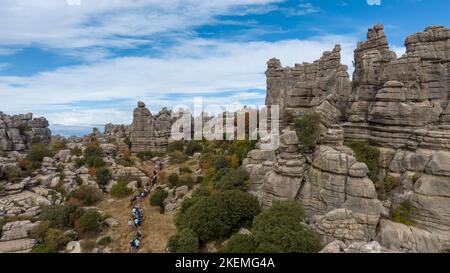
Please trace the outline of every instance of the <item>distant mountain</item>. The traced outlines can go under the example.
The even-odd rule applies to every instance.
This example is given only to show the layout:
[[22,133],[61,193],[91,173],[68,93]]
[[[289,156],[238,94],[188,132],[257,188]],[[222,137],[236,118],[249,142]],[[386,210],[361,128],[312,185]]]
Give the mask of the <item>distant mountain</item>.
[[59,135],[68,137],[71,136],[83,136],[92,132],[93,128],[98,128],[102,133],[104,130],[104,125],[98,125],[78,126],[72,125],[54,124],[50,124],[50,128],[52,132],[52,135]]

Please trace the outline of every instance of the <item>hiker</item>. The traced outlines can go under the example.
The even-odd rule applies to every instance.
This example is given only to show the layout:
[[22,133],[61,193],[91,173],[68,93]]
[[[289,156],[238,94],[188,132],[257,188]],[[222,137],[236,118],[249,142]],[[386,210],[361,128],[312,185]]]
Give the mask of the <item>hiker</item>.
[[135,248],[136,248],[135,240],[134,239],[130,241],[130,252],[133,253]]
[[135,236],[137,237],[135,238],[141,239],[142,237],[141,229],[139,227],[138,230],[137,229]]
[[133,226],[133,222],[130,218],[128,221],[128,226],[131,230],[132,224]]
[[134,241],[134,243],[136,251],[138,251],[140,246],[140,240],[137,238],[135,238]]
[[158,175],[154,174],[151,181],[152,185],[153,188],[157,183],[157,176]]

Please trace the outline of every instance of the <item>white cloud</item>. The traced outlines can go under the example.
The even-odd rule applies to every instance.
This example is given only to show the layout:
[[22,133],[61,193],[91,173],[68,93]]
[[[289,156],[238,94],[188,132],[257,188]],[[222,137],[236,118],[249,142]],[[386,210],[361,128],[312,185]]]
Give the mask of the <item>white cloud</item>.
[[[85,124],[115,122],[120,122],[124,113],[113,114],[116,109],[103,109],[99,110],[73,109],[73,103],[81,101],[98,101],[117,100],[136,101],[143,98],[151,108],[157,105],[172,105],[181,101],[177,98],[166,98],[171,92],[191,96],[201,93],[213,95],[219,92],[227,92],[229,96],[213,100],[217,102],[230,103],[241,98],[238,94],[245,95],[245,91],[257,88],[265,89],[266,83],[265,72],[267,60],[273,57],[281,59],[283,65],[293,66],[296,62],[313,61],[319,58],[325,50],[331,50],[336,42],[343,45],[343,62],[350,65],[356,40],[351,37],[341,36],[326,36],[320,38],[305,40],[290,40],[274,42],[231,42],[199,39],[180,41],[179,46],[168,48],[165,54],[157,58],[143,57],[128,57],[103,60],[87,65],[60,68],[54,71],[41,73],[30,77],[0,77],[0,110],[7,112],[38,112],[47,116],[52,123],[71,124]],[[262,99],[258,93],[248,93],[245,100],[252,96]],[[131,113],[127,113],[127,117],[131,117]]]
[[97,46],[104,47],[130,47],[149,42],[149,36],[158,33],[181,32],[189,30],[194,27],[217,21],[214,17],[218,15],[226,15],[238,11],[243,14],[254,12],[259,8],[263,9],[264,5],[279,2],[284,0],[139,0],[83,0],[80,5],[67,5],[65,0],[32,1],[28,0],[2,0],[0,12],[0,46],[23,45],[32,45],[36,44],[50,48],[64,49],[85,48]]

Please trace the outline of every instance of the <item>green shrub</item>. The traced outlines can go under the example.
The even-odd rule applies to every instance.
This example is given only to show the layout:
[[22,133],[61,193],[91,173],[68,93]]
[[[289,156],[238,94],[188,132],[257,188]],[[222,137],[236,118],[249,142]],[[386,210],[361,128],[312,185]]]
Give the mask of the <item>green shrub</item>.
[[129,137],[126,137],[124,140],[124,142],[127,146],[130,150],[132,146],[132,142]]
[[27,124],[22,124],[18,126],[19,132],[20,135],[24,135],[27,131],[28,132],[32,131],[32,127]]
[[200,152],[204,149],[203,148],[202,144],[196,141],[189,141],[186,146],[185,151],[186,154],[191,156],[195,153]]
[[112,240],[111,236],[105,236],[101,238],[100,237],[100,241],[99,239],[97,244],[101,246],[105,246],[110,244],[112,241]]
[[38,242],[43,240],[43,237],[44,239],[46,235],[51,226],[50,222],[46,221],[41,221],[38,225],[34,226],[30,233],[30,237],[37,240]]
[[183,213],[179,213],[176,218],[176,224],[178,229],[190,228],[197,234],[201,242],[206,242],[212,240],[226,237],[236,231],[241,227],[250,223],[254,217],[260,212],[259,204],[256,198],[245,192],[233,190],[219,193],[211,196],[198,198],[190,201],[195,201]]
[[283,119],[286,124],[290,124],[294,123],[295,119],[295,118],[294,114],[290,111],[285,110],[283,115]]
[[40,165],[45,157],[50,157],[53,155],[52,154],[44,145],[40,144],[35,144],[37,145],[33,145],[31,149],[27,155],[25,159],[31,161],[33,164],[34,169],[36,169],[40,167]]
[[84,233],[95,233],[99,231],[101,227],[103,222],[103,218],[100,213],[95,210],[91,209],[93,210],[88,210],[80,217],[79,222],[79,227],[81,232]]
[[257,245],[253,236],[251,235],[237,234],[233,234],[230,238],[226,245],[225,250],[226,253],[254,253],[256,249]]
[[7,180],[7,181],[14,182],[19,182],[22,178],[23,177],[23,173],[20,169],[13,167],[7,167],[5,171],[5,176]]
[[184,141],[182,140],[178,141],[176,141],[169,143],[167,148],[167,152],[171,153],[177,151],[183,151],[184,147]]
[[307,112],[309,113],[304,113],[301,117],[295,120],[294,126],[296,130],[299,141],[301,145],[303,151],[310,151],[314,149],[321,134],[321,126],[320,128],[321,114],[314,112]]
[[101,157],[97,156],[91,156],[86,159],[86,164],[91,168],[97,168],[95,169],[101,168],[107,165],[106,164],[106,163]]
[[401,223],[407,225],[412,225],[411,217],[415,211],[415,210],[409,200],[406,200],[401,203],[399,207],[393,211],[392,215],[392,219],[394,222]]
[[104,167],[101,168],[96,171],[96,180],[97,184],[102,185],[102,186],[107,185],[110,180],[112,179],[112,175],[109,169]]
[[421,173],[415,173],[412,178],[412,181],[414,185],[418,180],[419,180],[422,175]]
[[144,161],[144,160],[148,160],[154,157],[154,156],[153,152],[149,151],[140,151],[142,152],[138,152],[137,155],[138,158]]
[[75,160],[75,166],[76,168],[80,168],[84,166],[86,163],[86,159],[82,158],[79,158]]
[[171,173],[168,178],[169,183],[171,187],[177,187],[179,180],[179,175],[175,173]]
[[188,160],[188,156],[187,155],[180,151],[174,151],[169,154],[169,160],[171,164],[180,164],[186,162]]
[[162,207],[163,205],[163,201],[168,197],[168,193],[164,190],[161,188],[157,188],[156,190],[150,198],[149,201],[151,206],[157,206]]
[[225,156],[221,155],[214,161],[214,166],[216,170],[219,170],[229,168],[229,163]]
[[352,149],[355,154],[357,161],[365,163],[368,167],[369,171],[368,176],[374,183],[378,182],[378,175],[380,171],[381,167],[380,160],[379,161],[380,155],[380,151],[376,147],[370,146],[367,142],[357,141],[352,141],[346,144]]
[[183,229],[183,230],[169,239],[168,246],[170,252],[175,253],[197,253],[199,249],[199,241],[197,235],[190,229]]
[[179,170],[181,174],[188,174],[192,173],[192,170],[189,168],[185,166],[182,167],[181,166]]
[[133,193],[132,189],[131,189],[127,187],[127,183],[125,180],[121,179],[119,179],[118,182],[113,185],[110,192],[111,195],[118,198],[122,198],[130,195]]
[[82,153],[82,149],[80,147],[76,146],[71,150],[71,155],[74,156],[80,156],[84,153]]
[[89,167],[100,168],[105,166],[106,164],[103,160],[101,156],[102,156],[102,150],[98,144],[96,143],[91,143],[85,148],[84,153],[84,158],[86,159],[86,163]]
[[43,207],[42,211],[39,217],[43,221],[48,221],[51,227],[56,228],[72,228],[76,220],[80,218],[84,213],[82,209],[75,205],[56,205],[54,206],[49,206]]
[[131,160],[127,160],[123,158],[119,158],[118,160],[117,158],[117,164],[127,167],[132,167],[134,164],[135,163]]
[[78,200],[82,206],[91,206],[95,204],[99,201],[101,200],[103,194],[102,193],[99,189],[93,186],[82,185],[77,189],[71,192],[68,198],[72,198]]
[[72,239],[65,235],[63,231],[59,230],[60,229],[49,228],[45,233],[45,235],[40,235],[43,236],[38,242],[39,242],[32,250],[33,253],[56,253],[58,252],[65,247],[70,240],[70,239]]
[[397,177],[389,176],[385,176],[384,181],[384,189],[386,193],[389,193],[398,186],[399,186],[399,182]]
[[320,251],[322,247],[321,241],[321,237],[318,233],[302,224],[304,216],[304,212],[300,203],[296,201],[275,201],[271,208],[263,212],[254,219],[253,224],[253,232],[256,243],[257,243],[256,252],[271,253],[314,253]]
[[99,144],[94,142],[87,145],[84,151],[84,157],[87,158],[96,156],[100,156],[101,158],[102,153],[102,149],[101,149]]
[[188,175],[184,175],[180,177],[177,187],[184,186],[188,186],[189,190],[193,188],[194,181],[193,180],[192,176]]
[[215,181],[215,186],[223,191],[227,190],[238,189],[243,190],[247,190],[249,185],[248,181],[249,179],[249,175],[247,171],[241,167],[242,168],[234,169],[227,169],[227,170],[224,175],[222,175],[219,181]]

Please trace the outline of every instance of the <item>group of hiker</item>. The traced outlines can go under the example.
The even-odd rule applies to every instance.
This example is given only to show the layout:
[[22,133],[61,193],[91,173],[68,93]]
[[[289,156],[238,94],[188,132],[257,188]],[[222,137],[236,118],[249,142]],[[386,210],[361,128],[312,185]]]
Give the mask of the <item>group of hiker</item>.
[[139,199],[142,199],[146,197],[150,194],[152,189],[157,185],[158,181],[158,173],[162,168],[162,162],[159,160],[155,160],[154,163],[153,174],[150,183],[147,184],[139,194],[135,195],[131,198],[131,205],[132,209],[131,214],[131,218],[128,222],[129,227],[135,229],[135,233],[132,240],[130,242],[130,250],[133,254],[133,252],[138,252],[141,246],[142,236],[142,230],[141,226],[144,219],[144,214],[143,210],[139,206]]
[[128,223],[129,227],[132,228],[134,224],[135,232],[133,239],[130,242],[131,252],[137,252],[139,249],[141,244],[142,232],[141,227],[144,217],[144,213],[142,209],[140,208],[138,204],[135,204],[132,209],[131,216],[132,216],[132,220],[130,219]]

